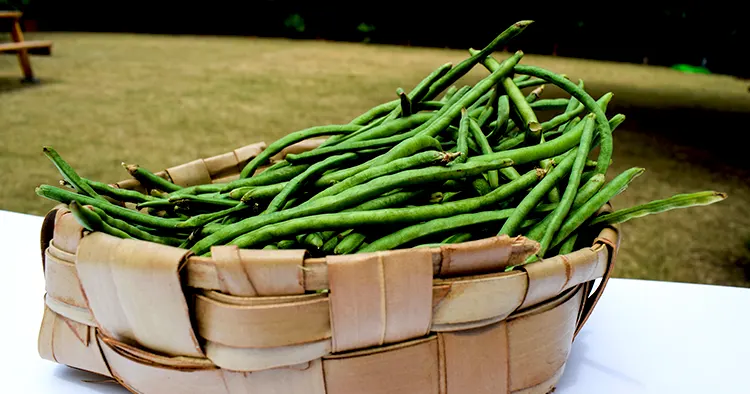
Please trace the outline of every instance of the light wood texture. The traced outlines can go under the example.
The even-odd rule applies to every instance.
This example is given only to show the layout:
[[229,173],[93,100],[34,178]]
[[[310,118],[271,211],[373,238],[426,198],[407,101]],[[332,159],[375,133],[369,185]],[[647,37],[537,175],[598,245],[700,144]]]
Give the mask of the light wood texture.
[[24,76],[24,80],[30,82],[35,80],[29,57],[29,49],[44,48],[51,48],[52,44],[50,41],[24,41],[24,37],[19,20],[22,15],[20,12],[10,11],[6,12],[0,12],[0,19],[12,19],[10,34],[13,42],[9,43],[0,43],[0,53],[5,52],[15,52],[17,56],[20,66]]

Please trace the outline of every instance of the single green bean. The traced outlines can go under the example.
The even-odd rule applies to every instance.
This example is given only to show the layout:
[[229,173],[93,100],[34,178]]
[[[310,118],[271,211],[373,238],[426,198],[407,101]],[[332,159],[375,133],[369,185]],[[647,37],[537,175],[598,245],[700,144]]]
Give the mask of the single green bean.
[[70,165],[51,147],[45,146],[43,148],[43,152],[48,159],[52,162],[67,183],[73,187],[78,192],[87,196],[104,201],[107,201],[97,193],[88,183],[84,181]]
[[528,80],[517,83],[516,85],[519,89],[523,89],[531,87],[535,87],[543,85],[547,83],[545,80],[541,79],[530,79],[532,80]]
[[584,121],[584,129],[578,149],[576,153],[575,160],[568,181],[567,185],[558,205],[551,215],[552,218],[547,226],[546,231],[540,243],[540,248],[536,255],[540,258],[543,258],[548,249],[553,238],[563,221],[570,211],[572,205],[580,185],[581,175],[585,166],[593,138],[595,123],[592,116],[587,116]]
[[366,130],[362,128],[361,132],[352,133],[349,138],[345,138],[335,145],[327,147],[320,147],[315,150],[338,148],[341,149],[342,146],[345,146],[357,141],[371,140],[375,139],[391,137],[404,131],[411,129],[428,121],[436,115],[435,113],[418,113],[381,124],[376,127],[370,128]]
[[186,220],[179,223],[174,227],[178,228],[192,228],[199,227],[232,214],[246,210],[251,208],[251,206],[247,204],[242,203],[235,206],[220,211],[193,216]]
[[[425,78],[413,89],[406,96],[411,105],[410,107],[413,111],[413,106],[419,103],[432,85],[446,74],[453,68],[452,63],[445,63],[431,73]],[[386,121],[394,119],[403,114],[403,97],[401,107],[398,106],[392,110],[390,114],[386,117]]]
[[505,130],[504,126],[505,127],[508,122],[510,118],[510,106],[509,99],[507,95],[502,95],[498,100],[497,118],[493,127],[492,122],[489,126],[492,130],[490,136],[494,136],[494,140],[497,141],[501,136],[501,130]]
[[400,103],[401,117],[409,117],[412,113],[412,104],[410,99],[406,92],[401,88],[397,88],[397,94],[399,97]]
[[474,225],[496,222],[508,219],[514,210],[511,208],[502,210],[460,214],[452,216],[434,219],[407,227],[378,239],[370,243],[367,247],[359,249],[356,253],[365,253],[395,249],[407,243],[423,237],[429,236]]
[[351,121],[350,122],[351,124],[363,126],[380,117],[383,116],[392,111],[400,105],[400,100],[393,100],[374,107],[369,110]]
[[169,193],[176,192],[184,188],[175,184],[169,180],[163,178],[137,165],[123,163],[123,165],[133,178],[139,181],[143,186],[158,189]]
[[334,249],[334,254],[340,255],[349,254],[355,252],[365,241],[367,237],[364,234],[356,232],[352,232],[340,241]]
[[332,254],[334,254],[334,251],[340,240],[339,238],[334,236],[327,240],[324,244],[321,249],[321,251],[327,255]]
[[441,102],[448,102],[458,90],[457,86],[451,85],[453,86],[448,87],[442,99],[441,98]]
[[393,225],[413,223],[466,213],[473,212],[491,204],[495,204],[527,188],[538,181],[541,171],[532,170],[515,181],[504,185],[484,196],[441,204],[401,208],[396,208],[358,212],[349,212],[329,213],[293,219],[258,228],[250,232],[239,233],[237,238],[233,239],[229,244],[245,248],[264,243],[298,233],[323,230],[354,228],[377,225]]
[[114,228],[119,229],[133,238],[151,242],[173,246],[180,246],[184,240],[173,237],[154,235],[127,222],[113,217],[108,214],[99,208],[89,205],[85,207],[91,210],[101,218],[105,223]]
[[335,168],[346,162],[357,158],[357,154],[353,153],[346,153],[341,155],[329,157],[322,161],[311,165],[307,170],[290,181],[287,184],[276,197],[275,196],[263,214],[268,214],[280,210],[284,205],[288,198],[295,193],[313,177],[323,173],[331,168]]
[[562,98],[556,99],[544,99],[536,101],[530,103],[530,107],[533,109],[542,111],[547,110],[557,110],[566,109],[570,105],[569,103],[573,100]]
[[325,135],[346,134],[358,131],[362,126],[354,124],[347,124],[345,125],[335,125],[319,126],[297,131],[287,135],[272,143],[264,150],[254,158],[248,162],[242,170],[240,174],[240,179],[251,177],[258,168],[269,160],[273,156],[277,154],[287,147],[301,141],[316,137]]
[[461,111],[461,119],[459,125],[457,140],[457,152],[459,156],[454,159],[449,165],[464,163],[468,159],[469,151],[468,145],[469,127],[469,118],[467,111],[464,107]]
[[[481,149],[482,154],[489,154],[493,152],[491,147],[480,127],[478,123],[472,119],[469,119],[469,129],[471,132],[474,140]],[[489,185],[492,189],[496,189],[499,185],[499,178],[498,171],[488,171],[487,177]],[[520,176],[512,167],[509,167],[504,170],[511,170]]]
[[178,195],[172,196],[167,200],[172,204],[181,205],[187,204],[190,205],[194,204],[215,207],[228,208],[236,206],[241,203],[235,200],[222,198],[210,197],[203,195]]
[[666,199],[658,200],[624,209],[618,210],[607,214],[601,215],[592,220],[589,224],[594,225],[601,223],[611,224],[622,223],[632,219],[654,214],[665,212],[674,209],[708,205],[724,200],[727,196],[725,193],[712,191],[705,191],[701,192],[686,194],[678,194]]
[[[258,203],[270,201],[274,198],[286,187],[287,187],[290,181],[286,182],[282,182],[277,184],[271,185],[252,187],[240,198],[241,201],[247,203]],[[238,188],[238,191],[245,188]]]
[[307,234],[301,234],[296,237],[297,242],[302,245],[312,249],[319,249],[323,247],[324,243],[319,233],[311,233]]
[[[530,92],[530,94],[525,97],[525,101],[530,104],[534,103],[535,102],[540,98],[544,90],[545,86],[546,85],[541,85]],[[534,108],[530,105],[530,109],[531,107],[532,109]]]
[[559,252],[560,255],[563,255],[571,253],[574,251],[576,242],[578,237],[578,233],[573,233],[564,241],[560,247]]
[[517,84],[528,80],[532,77],[527,75],[526,75],[522,75],[514,78],[514,84],[515,82]]
[[261,249],[266,250],[278,250],[279,248],[274,244],[268,244]]
[[158,198],[133,190],[124,189],[112,186],[108,184],[83,178],[83,181],[89,185],[95,191],[101,195],[107,196],[116,200],[123,202],[129,202],[138,203],[155,200],[158,200]]
[[287,249],[291,249],[295,247],[297,247],[297,242],[293,240],[282,240],[277,243],[277,248],[283,250]]
[[494,113],[497,109],[499,97],[501,96],[499,87],[497,85],[492,89],[490,98],[488,103],[483,107],[482,111],[477,119],[477,123],[480,127],[480,129],[486,125],[490,118]]
[[430,100],[435,97],[446,88],[456,82],[476,65],[498,48],[502,47],[513,38],[525,30],[533,21],[525,20],[516,23],[508,28],[499,35],[488,45],[480,51],[460,63],[452,69],[432,85],[421,100]]
[[620,174],[607,184],[602,189],[579,208],[571,212],[566,219],[556,236],[551,243],[553,248],[563,241],[598,210],[615,196],[624,190],[633,179],[644,172],[644,168],[632,168]]
[[[565,109],[565,112],[569,112],[575,110],[580,102],[573,97],[571,97]],[[561,125],[558,130],[560,133],[564,133],[567,127],[571,126],[572,120]],[[582,90],[586,87],[583,80],[579,79],[578,87]]]

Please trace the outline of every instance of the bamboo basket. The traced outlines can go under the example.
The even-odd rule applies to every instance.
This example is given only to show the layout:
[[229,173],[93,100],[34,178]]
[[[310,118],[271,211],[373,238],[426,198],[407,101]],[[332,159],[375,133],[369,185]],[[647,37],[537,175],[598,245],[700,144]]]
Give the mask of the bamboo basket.
[[[433,248],[407,249],[376,253],[310,258],[304,250],[240,250],[230,246],[213,247],[211,258],[191,256],[188,250],[85,231],[62,204],[46,214],[41,231],[41,247],[46,285],[45,309],[37,347],[42,358],[111,378],[134,393],[267,394],[483,394],[543,394],[552,391],[563,372],[574,337],[590,315],[608,281],[619,244],[618,228],[602,227],[590,247],[523,266],[507,273],[505,267],[522,262],[539,248],[536,242],[520,237],[496,237]],[[206,159],[201,159],[169,169],[159,174],[183,186],[236,179],[245,163],[265,148],[264,142]],[[307,150],[321,142],[313,140],[294,145],[273,158],[280,161],[287,153]],[[116,184],[124,188],[142,188],[136,181],[128,180]]]

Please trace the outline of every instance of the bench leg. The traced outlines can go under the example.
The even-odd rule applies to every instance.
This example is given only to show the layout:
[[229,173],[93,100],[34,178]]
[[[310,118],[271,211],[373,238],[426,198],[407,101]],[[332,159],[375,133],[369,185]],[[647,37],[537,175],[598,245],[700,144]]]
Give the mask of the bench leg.
[[[22,82],[27,83],[36,83],[39,81],[34,77],[27,49],[21,49],[17,51],[17,55],[19,63],[24,75]],[[19,23],[17,19],[13,26],[11,33],[12,38],[14,42],[23,42],[23,34]]]

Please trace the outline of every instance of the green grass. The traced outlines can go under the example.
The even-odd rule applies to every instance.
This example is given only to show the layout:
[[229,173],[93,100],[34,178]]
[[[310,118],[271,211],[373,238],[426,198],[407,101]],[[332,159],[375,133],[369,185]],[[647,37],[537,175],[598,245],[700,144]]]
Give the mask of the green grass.
[[[0,56],[0,174],[0,209],[42,214],[54,204],[35,196],[33,188],[42,183],[55,183],[60,177],[41,152],[42,145],[52,145],[84,176],[110,183],[128,177],[120,163],[132,161],[155,171],[198,158],[216,155],[259,140],[270,141],[292,131],[318,124],[344,123],[374,105],[395,98],[396,87],[410,88],[437,66],[447,61],[459,62],[466,55],[461,51],[273,39],[52,33],[29,35],[30,39],[53,39],[53,57],[32,57],[33,66],[42,84],[30,88],[19,83],[20,72],[13,56]],[[750,190],[745,169],[707,163],[724,158],[695,146],[681,145],[644,127],[634,127],[627,122],[615,135],[615,153],[611,176],[631,166],[646,166],[647,172],[613,203],[623,207],[679,193],[710,189],[728,192],[730,197],[720,204],[644,218],[623,225],[624,238],[615,276],[746,286],[750,285],[742,273],[749,255],[745,243],[750,237]],[[611,89],[617,102],[651,105],[698,105],[749,109],[745,84],[720,76],[691,76],[667,69],[652,69],[630,65],[613,65],[602,68],[601,63],[528,56],[522,61],[585,79],[594,96]],[[471,84],[486,73],[479,67],[465,81]],[[556,94],[551,88],[544,95]]]

